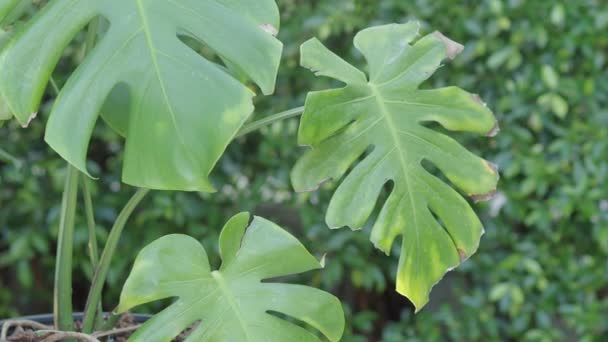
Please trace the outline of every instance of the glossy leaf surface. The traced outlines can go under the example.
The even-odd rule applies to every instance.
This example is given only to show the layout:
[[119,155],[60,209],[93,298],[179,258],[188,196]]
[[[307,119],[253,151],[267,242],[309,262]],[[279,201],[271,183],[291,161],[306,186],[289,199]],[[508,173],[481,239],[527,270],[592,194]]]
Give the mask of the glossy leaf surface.
[[100,16],[109,21],[109,27],[84,61],[71,76],[54,104],[46,129],[46,140],[52,148],[81,171],[86,172],[86,156],[90,138],[101,109],[113,89],[121,89],[121,96],[127,98],[122,109],[121,128],[126,138],[123,172],[123,181],[133,185],[155,189],[213,191],[207,177],[231,140],[253,110],[252,99],[254,93],[219,65],[201,56],[180,40],[178,36],[188,36],[207,46],[227,64],[243,73],[266,94],[273,92],[282,46],[268,28],[279,29],[279,15],[274,0],[106,0],[51,0],[11,41],[0,56],[0,92],[7,107],[24,127],[34,118],[52,72],[67,45],[93,18]]
[[495,192],[498,174],[494,166],[471,153],[450,137],[424,125],[434,121],[448,130],[493,135],[498,130],[495,118],[478,97],[455,87],[419,91],[418,86],[431,76],[446,57],[453,58],[463,47],[437,32],[426,36],[411,44],[419,32],[417,23],[375,27],[358,32],[354,44],[365,57],[369,66],[369,77],[328,50],[315,38],[302,45],[302,65],[323,76],[328,76],[346,83],[344,88],[309,93],[299,132],[299,143],[313,147],[298,162],[292,173],[293,186],[299,191],[313,190],[327,179],[340,179],[352,168],[332,197],[326,219],[328,225],[333,228],[347,226],[358,230],[369,220],[383,187],[391,183],[392,189],[373,225],[371,240],[378,248],[389,254],[397,236],[403,237],[397,278],[397,291],[409,298],[419,310],[427,303],[430,290],[448,270],[454,268],[476,251],[484,228],[463,196],[424,168],[423,161],[431,162],[458,188],[475,199],[484,199]]
[[308,271],[321,268],[319,261],[314,258],[297,239],[273,223],[257,216],[248,227],[249,215],[244,213],[232,218],[222,230],[219,243],[222,264],[220,270],[211,271],[205,250],[195,239],[184,235],[169,235],[155,241],[140,252],[123,290],[118,311],[123,312],[139,305],[164,298],[178,297],[174,303],[148,321],[131,337],[129,341],[169,341],[194,323],[200,321],[200,325],[190,335],[188,341],[281,341],[320,341],[319,337],[300,326],[269,313],[277,312],[300,321],[317,330],[331,341],[337,341],[341,338],[344,327],[344,315],[339,300],[332,295],[317,289],[301,285],[280,283],[269,279]]

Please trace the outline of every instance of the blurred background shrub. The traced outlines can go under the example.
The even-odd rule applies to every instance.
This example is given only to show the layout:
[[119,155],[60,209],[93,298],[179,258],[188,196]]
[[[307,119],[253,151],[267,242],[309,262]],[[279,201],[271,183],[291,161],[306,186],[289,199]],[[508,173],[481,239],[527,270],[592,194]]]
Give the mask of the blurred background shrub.
[[[278,0],[284,18],[280,38],[286,45],[276,95],[259,99],[255,118],[303,104],[306,92],[335,85],[298,67],[299,45],[314,35],[357,66],[366,65],[351,43],[354,33],[370,25],[419,20],[424,34],[436,29],[467,46],[461,56],[442,67],[424,87],[456,85],[480,94],[498,116],[503,131],[493,139],[456,135],[476,152],[500,165],[502,178],[496,199],[476,207],[487,227],[479,252],[447,277],[433,291],[430,305],[415,316],[410,303],[393,292],[398,249],[389,258],[373,248],[368,239],[368,231],[328,230],[324,223],[324,214],[334,182],[311,194],[294,194],[289,183],[289,171],[302,150],[296,146],[297,118],[276,124],[234,142],[214,172],[218,194],[152,192],[129,223],[113,266],[104,300],[107,310],[112,309],[135,254],[146,244],[166,233],[187,233],[203,241],[217,266],[217,235],[225,220],[238,211],[248,210],[277,221],[297,236],[319,257],[327,252],[327,269],[304,277],[308,283],[325,288],[341,297],[350,318],[346,341],[462,340],[589,341],[608,340],[608,72],[608,5],[602,0],[554,1],[494,0],[474,1],[428,0]],[[51,311],[53,260],[65,163],[42,142],[43,126],[51,103],[49,95],[40,117],[26,130],[11,121],[0,127],[0,147],[12,156],[0,154],[0,317]],[[101,178],[93,185],[100,241],[133,190],[120,182],[122,140],[100,122],[90,148],[90,169]],[[82,309],[91,272],[86,255],[86,228],[81,212],[77,232],[75,304]],[[54,76],[61,84],[82,58],[80,36],[67,51]]]

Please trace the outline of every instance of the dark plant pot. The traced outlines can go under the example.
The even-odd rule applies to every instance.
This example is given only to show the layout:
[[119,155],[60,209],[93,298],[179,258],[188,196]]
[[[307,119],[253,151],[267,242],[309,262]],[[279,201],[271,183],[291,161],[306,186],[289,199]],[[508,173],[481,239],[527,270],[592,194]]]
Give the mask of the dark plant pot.
[[[37,322],[41,324],[52,326],[54,323],[54,318],[53,314],[40,314],[38,315],[34,315],[19,317],[8,319],[0,320],[0,330],[1,330],[5,322],[9,321],[20,320],[25,320]],[[149,315],[143,314],[133,314],[131,315],[133,318],[135,323],[143,323],[153,316]],[[74,321],[82,321],[83,317],[83,313],[73,313]],[[10,329],[8,335],[9,337],[11,333]],[[108,313],[104,313],[104,316],[109,314]],[[11,330],[14,328],[10,328]]]

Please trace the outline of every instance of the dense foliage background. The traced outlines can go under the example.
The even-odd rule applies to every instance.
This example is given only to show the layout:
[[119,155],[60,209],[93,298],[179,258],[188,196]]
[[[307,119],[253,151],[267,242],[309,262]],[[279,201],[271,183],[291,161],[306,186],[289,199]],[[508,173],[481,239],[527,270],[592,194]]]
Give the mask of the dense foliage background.
[[[298,67],[299,45],[314,35],[360,67],[365,63],[352,46],[352,36],[360,29],[375,24],[420,20],[424,34],[436,29],[467,46],[464,53],[441,69],[426,86],[457,85],[481,95],[501,121],[502,133],[493,139],[462,135],[458,138],[501,167],[500,193],[492,202],[476,207],[487,224],[480,251],[433,290],[430,305],[415,316],[409,302],[394,293],[394,273],[398,254],[388,257],[373,248],[366,231],[327,230],[323,217],[334,182],[311,194],[294,194],[287,175],[302,150],[296,146],[297,119],[281,122],[233,143],[215,171],[214,180],[219,190],[218,194],[155,192],[145,201],[129,223],[112,270],[104,300],[108,310],[116,304],[121,285],[139,248],[164,234],[179,232],[201,239],[213,255],[220,227],[232,214],[245,209],[275,220],[295,234],[318,256],[328,253],[327,269],[304,277],[308,283],[330,290],[342,299],[349,316],[346,341],[460,340],[605,340],[608,336],[608,114],[608,5],[602,0],[555,1],[493,0],[456,2],[449,0],[278,0],[284,20],[280,37],[286,47],[276,95],[258,99],[257,117],[301,105],[308,90],[325,88],[331,84]],[[0,128],[0,147],[18,160],[0,154],[0,317],[51,311],[53,257],[65,163],[44,144],[42,137],[50,100],[45,104],[40,117],[26,130],[11,121]],[[100,178],[95,184],[95,204],[101,239],[134,189],[120,184],[121,139],[100,122],[90,149],[90,167]],[[86,255],[86,227],[81,213],[77,234],[76,304],[82,309],[91,272]],[[72,44],[55,75],[60,84],[82,59],[81,39]]]

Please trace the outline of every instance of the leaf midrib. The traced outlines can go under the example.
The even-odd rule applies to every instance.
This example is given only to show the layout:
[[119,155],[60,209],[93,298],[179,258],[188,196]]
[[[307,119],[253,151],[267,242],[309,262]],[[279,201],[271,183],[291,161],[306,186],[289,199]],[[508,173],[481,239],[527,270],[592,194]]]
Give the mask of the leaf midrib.
[[240,313],[238,309],[238,305],[233,297],[235,297],[230,289],[220,271],[212,271],[211,274],[217,285],[219,290],[228,302],[230,308],[236,317],[242,330],[245,335],[245,341],[250,342],[252,341],[247,331],[247,326]]
[[[414,227],[416,232],[416,244],[420,245],[418,221],[416,213],[415,203],[410,186],[410,182],[406,160],[407,152],[403,147],[399,138],[399,130],[394,121],[391,113],[388,109],[384,98],[376,85],[370,82],[369,86],[378,106],[381,117],[385,120],[392,139],[395,145],[404,177],[405,189],[409,199],[412,211]],[[414,274],[418,273],[418,263],[416,263],[416,268]]]
[[156,55],[157,50],[152,39],[149,23],[142,0],[136,0],[138,12],[142,25],[142,30],[144,34],[146,42],[154,69],[154,71],[157,77],[162,94],[171,118],[172,123],[176,132],[177,137],[185,152],[193,166],[197,165],[195,157],[194,159],[194,154],[183,139],[181,132],[177,123],[176,115],[169,99],[169,97],[165,87],[164,81],[161,74],[159,64]]

